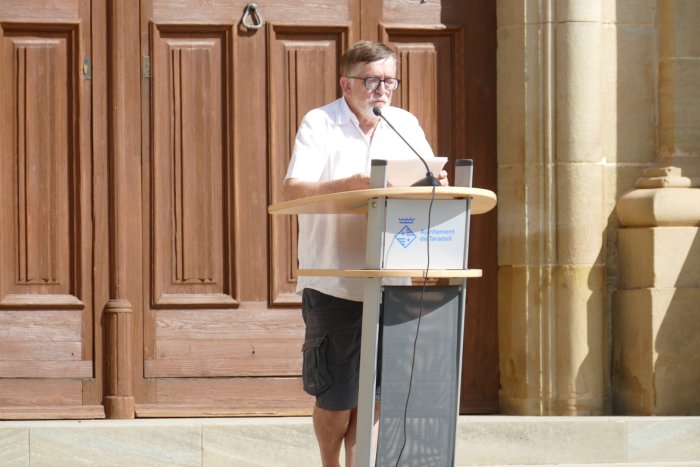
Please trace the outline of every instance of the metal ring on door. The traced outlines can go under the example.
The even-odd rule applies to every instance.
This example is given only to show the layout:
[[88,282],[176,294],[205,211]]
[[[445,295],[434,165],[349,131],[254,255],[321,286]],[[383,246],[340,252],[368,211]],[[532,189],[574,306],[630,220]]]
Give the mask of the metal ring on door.
[[[249,3],[245,6],[241,22],[241,24],[246,28],[250,30],[256,30],[262,28],[264,24],[264,20],[263,15],[259,13],[257,9],[258,7],[256,3]],[[253,22],[249,22],[250,18],[253,18]]]

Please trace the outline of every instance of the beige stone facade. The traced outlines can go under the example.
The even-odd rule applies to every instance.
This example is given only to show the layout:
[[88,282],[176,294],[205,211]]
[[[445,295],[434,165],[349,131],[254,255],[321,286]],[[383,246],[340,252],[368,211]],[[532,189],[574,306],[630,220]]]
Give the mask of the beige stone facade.
[[523,415],[662,414],[700,414],[700,264],[700,33],[700,0],[498,0],[499,339],[502,413]]

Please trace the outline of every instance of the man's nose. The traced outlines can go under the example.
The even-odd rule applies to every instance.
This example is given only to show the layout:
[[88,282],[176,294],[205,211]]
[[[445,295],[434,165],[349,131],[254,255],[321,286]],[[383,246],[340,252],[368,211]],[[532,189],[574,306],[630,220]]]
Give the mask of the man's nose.
[[389,92],[386,88],[385,82],[383,81],[381,81],[378,86],[375,90],[375,92],[381,95],[386,94]]

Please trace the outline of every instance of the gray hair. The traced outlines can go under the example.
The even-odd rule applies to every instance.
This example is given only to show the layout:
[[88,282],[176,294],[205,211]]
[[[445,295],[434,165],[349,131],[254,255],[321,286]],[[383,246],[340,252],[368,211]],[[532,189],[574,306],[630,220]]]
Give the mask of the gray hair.
[[350,76],[357,65],[363,63],[370,63],[391,57],[397,60],[396,53],[382,42],[366,41],[360,41],[351,46],[342,56],[340,60],[340,68],[341,76]]

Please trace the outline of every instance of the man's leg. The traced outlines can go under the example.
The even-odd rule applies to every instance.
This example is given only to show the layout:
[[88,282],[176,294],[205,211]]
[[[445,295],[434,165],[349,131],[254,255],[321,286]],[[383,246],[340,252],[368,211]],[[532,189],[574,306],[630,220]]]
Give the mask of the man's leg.
[[356,444],[357,412],[357,408],[351,409],[350,417],[350,421],[347,434],[345,438],[345,453],[346,467],[355,467],[356,463]]
[[[357,439],[356,435],[357,421],[357,408],[351,409],[350,420],[346,437],[345,438],[345,451],[346,467],[354,467],[356,464],[356,443]],[[378,431],[379,403],[375,403],[372,443],[371,449],[376,450],[377,446]]]
[[[313,423],[324,467],[333,467],[340,466],[340,450],[344,442],[353,460],[350,464],[346,462],[346,467],[354,467],[354,454],[356,418],[356,409],[352,409],[357,403],[361,334],[362,302],[355,302],[330,296],[312,289],[305,289],[303,293],[302,306],[302,313],[306,327],[303,368],[304,390],[317,398],[313,413]],[[324,388],[329,379],[331,384]]]
[[314,430],[318,441],[323,467],[340,467],[339,456],[340,458],[340,449],[344,439],[346,440],[346,467],[354,466],[354,441],[352,447],[352,464],[348,462],[348,448],[347,437],[352,433],[353,440],[355,436],[355,423],[352,422],[353,414],[356,420],[356,409],[349,410],[331,411],[320,408],[316,405],[313,410],[313,420]]

